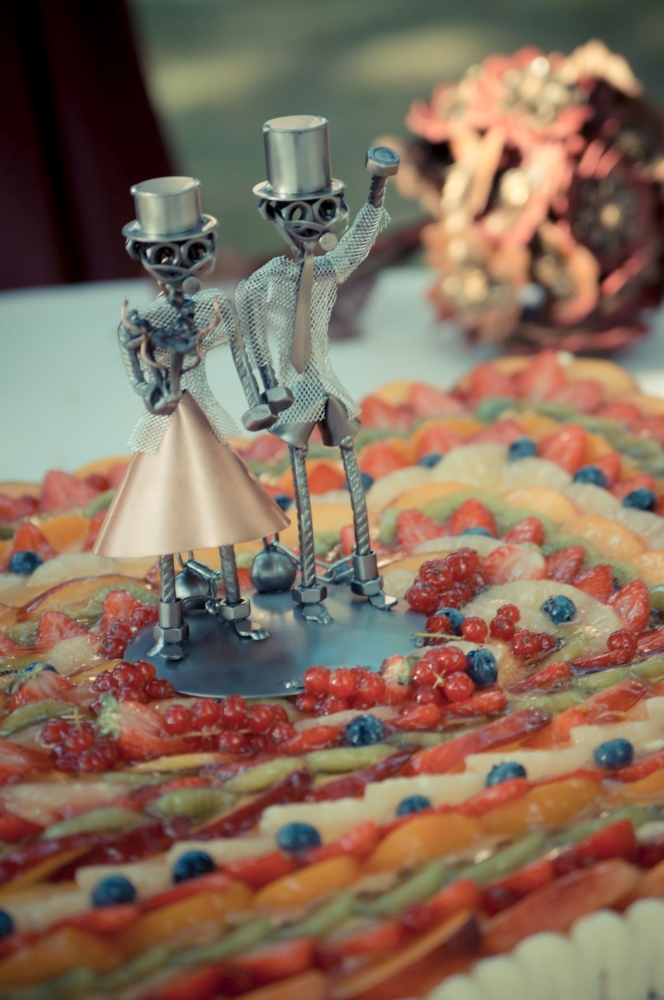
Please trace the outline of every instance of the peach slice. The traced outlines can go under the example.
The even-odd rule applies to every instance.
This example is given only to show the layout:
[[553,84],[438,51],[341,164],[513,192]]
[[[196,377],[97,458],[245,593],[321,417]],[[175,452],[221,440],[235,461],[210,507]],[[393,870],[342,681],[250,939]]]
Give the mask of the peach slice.
[[604,359],[582,358],[576,358],[565,367],[565,375],[569,381],[591,379],[600,382],[604,387],[607,400],[613,400],[624,396],[637,390],[637,385],[633,377],[625,369],[614,363]]
[[32,496],[37,498],[41,496],[42,488],[41,483],[35,483],[15,481],[0,482],[0,493],[12,498],[16,498],[26,495]]
[[415,817],[407,823],[399,826],[384,838],[366,863],[365,868],[366,872],[399,871],[414,865],[465,849],[482,835],[483,829],[479,820],[459,814],[452,813],[444,815],[427,814]]
[[468,491],[468,485],[461,483],[453,482],[431,482],[414,488],[400,495],[392,505],[396,508],[401,510],[408,509],[422,509],[425,504],[432,500],[438,499],[462,491]]
[[594,544],[601,553],[609,558],[630,562],[644,551],[646,547],[641,538],[627,528],[617,522],[604,517],[589,515],[579,515],[564,522],[562,526],[563,533],[577,535],[586,538]]
[[576,516],[577,510],[570,500],[562,494],[547,487],[531,487],[511,491],[502,497],[512,508],[526,508],[546,516],[557,523],[568,521]]
[[59,552],[68,551],[80,546],[86,537],[89,529],[89,519],[77,514],[64,514],[45,520],[40,525],[40,530],[49,543]]
[[643,582],[650,587],[664,584],[664,551],[654,551],[652,552],[644,552],[632,558],[632,562]]
[[96,474],[107,475],[115,465],[127,464],[131,461],[132,455],[119,455],[95,460],[77,469],[73,474],[78,478],[83,479],[92,474]]
[[409,404],[411,398],[413,383],[411,380],[395,380],[382,386],[372,394],[386,404],[397,407]]
[[531,410],[527,410],[514,416],[514,420],[524,430],[524,434],[539,443],[552,435],[561,427],[557,421]]

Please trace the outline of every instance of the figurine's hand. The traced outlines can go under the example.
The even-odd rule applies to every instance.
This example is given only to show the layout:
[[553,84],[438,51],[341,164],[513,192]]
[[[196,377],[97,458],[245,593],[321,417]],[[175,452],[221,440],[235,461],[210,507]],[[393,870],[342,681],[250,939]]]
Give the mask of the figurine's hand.
[[294,399],[292,391],[286,386],[281,385],[277,385],[267,389],[262,393],[260,397],[263,402],[268,405],[271,412],[276,415],[289,408],[293,403]]
[[145,397],[146,408],[155,415],[160,416],[169,415],[174,412],[183,394],[182,393],[174,394],[166,391],[158,384],[149,387],[149,391]]
[[400,160],[399,154],[394,150],[389,147],[383,146],[376,146],[370,148],[367,153],[365,162],[366,168],[373,176],[386,178],[389,176],[395,175],[398,171]]
[[254,432],[270,428],[277,422],[277,416],[267,403],[261,403],[252,407],[243,415],[241,419],[244,426],[248,431]]

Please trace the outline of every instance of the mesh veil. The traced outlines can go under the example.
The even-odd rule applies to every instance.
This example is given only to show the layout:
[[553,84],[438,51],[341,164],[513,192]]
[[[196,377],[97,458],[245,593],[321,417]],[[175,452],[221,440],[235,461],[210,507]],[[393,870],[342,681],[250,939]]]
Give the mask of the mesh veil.
[[250,360],[255,367],[272,362],[267,337],[268,326],[277,331],[277,370],[280,383],[289,387],[293,393],[295,403],[280,415],[280,423],[296,423],[317,420],[322,416],[327,396],[336,396],[345,404],[351,417],[359,416],[359,408],[333,370],[329,357],[328,328],[331,314],[337,295],[337,286],[346,279],[367,256],[378,234],[390,222],[386,209],[373,207],[368,201],[359,212],[350,228],[333,250],[315,258],[312,298],[312,350],[310,360],[303,372],[298,373],[291,361],[291,353],[302,263],[283,256],[273,259],[238,286],[236,300],[239,319]]
[[[234,328],[234,320],[230,304],[224,294],[218,290],[208,289],[193,296],[195,307],[194,315],[197,329],[201,329],[217,321],[213,300],[218,300],[223,320],[205,336],[201,345],[202,361],[194,370],[183,375],[181,382],[183,388],[188,390],[205,413],[218,439],[223,443],[240,433],[232,417],[219,404],[209,386],[206,370],[206,352],[230,341]],[[132,451],[153,452],[157,450],[170,419],[170,415],[155,415],[146,410],[136,425],[129,440],[129,447]],[[176,310],[165,300],[158,300],[153,304],[138,310],[140,317],[149,320],[152,326],[164,327],[169,325],[176,316]],[[154,359],[163,364],[168,364],[171,357],[170,351],[156,350]],[[153,370],[141,361],[141,367],[146,381],[151,383],[155,380]],[[187,356],[185,368],[195,360],[193,356]]]

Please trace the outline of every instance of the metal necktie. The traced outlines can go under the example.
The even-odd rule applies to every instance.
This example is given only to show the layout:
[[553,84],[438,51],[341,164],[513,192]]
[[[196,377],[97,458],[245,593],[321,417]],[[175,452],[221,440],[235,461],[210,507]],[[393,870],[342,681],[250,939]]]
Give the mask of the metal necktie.
[[312,351],[311,331],[312,315],[312,297],[314,266],[314,253],[305,252],[299,286],[293,339],[291,353],[291,362],[298,373],[302,373],[310,360]]

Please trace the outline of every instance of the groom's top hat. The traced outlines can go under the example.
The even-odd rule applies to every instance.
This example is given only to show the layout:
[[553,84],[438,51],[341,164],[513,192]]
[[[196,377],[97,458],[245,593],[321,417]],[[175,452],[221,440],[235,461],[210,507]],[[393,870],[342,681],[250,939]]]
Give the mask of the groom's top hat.
[[171,176],[148,180],[135,185],[130,189],[133,196],[137,218],[123,228],[123,235],[128,239],[143,242],[152,242],[158,240],[182,240],[210,234],[216,228],[217,222],[213,217],[201,214],[200,181],[191,177]]
[[297,115],[271,119],[263,125],[267,180],[253,188],[254,194],[264,199],[282,201],[317,199],[329,195],[333,196],[341,194],[345,187],[344,183],[331,177],[328,121],[321,116]]

